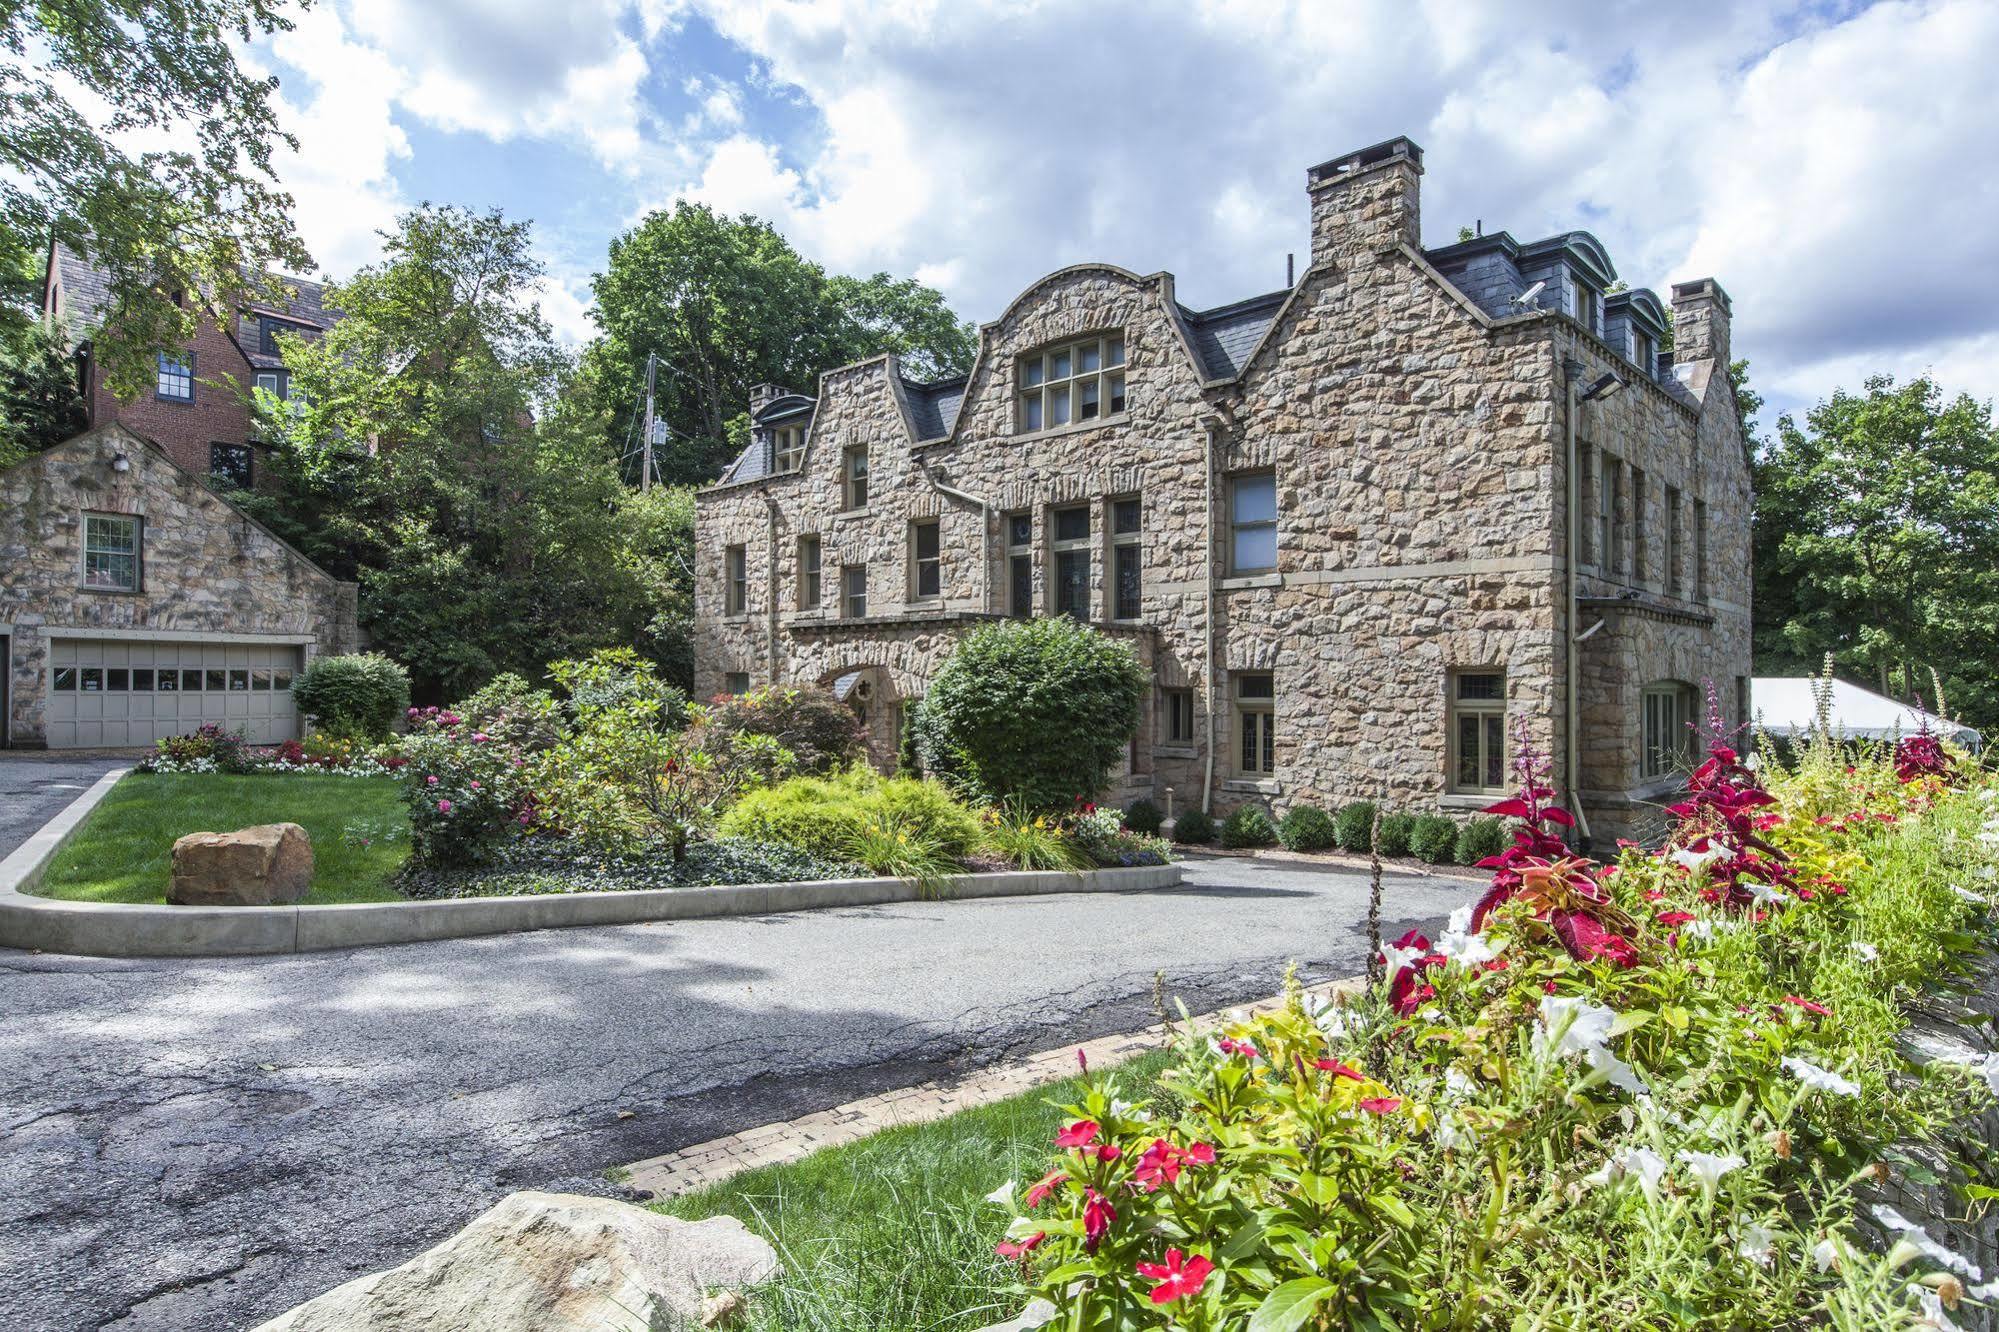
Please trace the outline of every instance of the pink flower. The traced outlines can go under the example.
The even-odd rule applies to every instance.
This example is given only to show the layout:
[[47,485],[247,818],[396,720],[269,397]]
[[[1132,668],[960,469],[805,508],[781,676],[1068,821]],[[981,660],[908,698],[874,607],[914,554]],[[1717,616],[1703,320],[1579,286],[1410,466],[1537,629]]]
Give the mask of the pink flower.
[[1162,1139],[1157,1139],[1140,1157],[1134,1173],[1134,1180],[1147,1192],[1154,1192],[1162,1185],[1176,1182],[1185,1165],[1212,1164],[1215,1153],[1211,1145],[1196,1142],[1184,1150]]
[[1085,1246],[1087,1252],[1093,1253],[1117,1216],[1115,1209],[1103,1195],[1094,1189],[1088,1189],[1086,1196],[1084,1215]]
[[1199,1255],[1187,1257],[1178,1248],[1168,1248],[1163,1264],[1138,1263],[1135,1267],[1139,1276],[1158,1282],[1150,1293],[1150,1301],[1156,1305],[1163,1305],[1198,1294],[1214,1267],[1211,1261]]
[[431,775],[426,778],[426,784],[430,786],[436,786],[439,782],[439,778],[435,775]]
[[1029,1209],[1037,1208],[1056,1187],[1068,1181],[1068,1176],[1060,1169],[1050,1171],[1026,1192],[1025,1201]]
[[1793,1005],[1817,1016],[1831,1016],[1831,1010],[1824,1005],[1798,995],[1787,995],[1783,997],[1782,1003]]
[[1396,1110],[1402,1104],[1399,1097],[1377,1097],[1360,1100],[1357,1104],[1360,1109],[1373,1115],[1385,1115]]
[[470,789],[475,790],[481,790],[481,783],[475,780],[469,783]]
[[1668,928],[1689,922],[1696,919],[1693,913],[1682,911],[1668,911],[1660,914],[1657,918],[1657,923]]
[[489,738],[484,732],[477,732],[472,737],[473,743],[485,743]]
[[1075,1122],[1059,1132],[1054,1141],[1054,1145],[1060,1148],[1078,1148],[1091,1144],[1099,1131],[1099,1125],[1093,1121],[1084,1120]]
[[1364,1080],[1361,1074],[1352,1068],[1335,1059],[1324,1058],[1314,1061],[1314,1068],[1331,1073],[1337,1078],[1342,1077],[1357,1081]]
[[1224,1039],[1216,1043],[1216,1050],[1225,1055],[1239,1055],[1246,1059],[1257,1059],[1261,1054],[1252,1042],[1245,1040]]
[[453,807],[451,801],[447,799],[440,799],[437,803],[437,809],[439,813],[448,814]]
[[1018,1259],[1023,1259],[1046,1239],[1046,1231],[1040,1231],[1017,1243],[1009,1241],[1003,1241],[996,1245],[996,1251],[999,1256]]

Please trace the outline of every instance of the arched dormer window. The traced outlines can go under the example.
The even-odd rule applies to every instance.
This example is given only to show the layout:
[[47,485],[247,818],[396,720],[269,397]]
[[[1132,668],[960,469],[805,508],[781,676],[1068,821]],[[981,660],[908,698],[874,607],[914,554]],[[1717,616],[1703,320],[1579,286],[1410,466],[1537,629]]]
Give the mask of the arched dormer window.
[[1017,368],[1017,430],[1022,433],[1031,433],[1121,414],[1125,409],[1125,345],[1122,331],[1112,331],[1042,348],[1019,357]]
[[776,474],[796,473],[802,466],[805,443],[805,427],[797,425],[776,427],[772,432],[772,469]]

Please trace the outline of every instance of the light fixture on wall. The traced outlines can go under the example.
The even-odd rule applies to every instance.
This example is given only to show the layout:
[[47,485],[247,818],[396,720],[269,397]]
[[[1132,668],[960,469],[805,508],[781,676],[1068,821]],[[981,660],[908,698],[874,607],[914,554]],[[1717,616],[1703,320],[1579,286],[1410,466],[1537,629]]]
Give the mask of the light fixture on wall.
[[1625,381],[1614,372],[1606,372],[1592,383],[1580,396],[1580,401],[1586,402],[1611,395],[1624,387]]
[[130,471],[131,465],[129,457],[122,452],[113,455],[110,461],[110,465],[113,471],[122,474]]

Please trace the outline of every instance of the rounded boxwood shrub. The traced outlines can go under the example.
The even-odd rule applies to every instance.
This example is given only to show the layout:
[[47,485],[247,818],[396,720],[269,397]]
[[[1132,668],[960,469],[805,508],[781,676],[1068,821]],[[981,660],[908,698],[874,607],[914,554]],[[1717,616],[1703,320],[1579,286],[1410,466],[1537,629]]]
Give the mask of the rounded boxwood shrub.
[[1163,813],[1153,801],[1140,797],[1125,808],[1123,820],[1125,827],[1135,832],[1150,836],[1157,835],[1163,822]]
[[1277,824],[1277,835],[1283,846],[1292,851],[1303,852],[1324,850],[1335,844],[1336,832],[1334,820],[1316,805],[1300,804],[1288,811]]
[[1498,854],[1510,841],[1503,819],[1490,816],[1478,816],[1468,821],[1459,831],[1455,852],[1457,862],[1462,865],[1474,865],[1481,860]]
[[1459,828],[1453,819],[1440,815],[1424,815],[1415,819],[1410,835],[1410,852],[1430,864],[1448,864],[1454,859]]
[[1356,801],[1343,806],[1338,812],[1336,819],[1337,842],[1340,848],[1349,852],[1366,853],[1372,849],[1373,823],[1376,807],[1371,801]]
[[1102,790],[1137,730],[1148,679],[1130,646],[1063,616],[988,625],[966,636],[940,668],[915,717],[924,769],[966,790],[983,803],[1065,811]]
[[1191,809],[1177,816],[1173,835],[1175,842],[1194,845],[1205,845],[1213,842],[1217,832],[1216,822],[1210,815],[1200,809]]
[[778,686],[757,689],[716,702],[706,711],[704,745],[724,747],[737,736],[749,734],[769,735],[791,753],[800,773],[819,776],[846,767],[865,751],[865,736],[857,714],[829,690],[815,686]]
[[1267,812],[1258,805],[1242,805],[1231,811],[1222,825],[1220,838],[1223,848],[1242,849],[1270,846],[1277,841],[1277,830]]
[[1378,839],[1380,855],[1394,857],[1408,856],[1411,852],[1411,837],[1417,820],[1415,816],[1399,812],[1384,815],[1381,821]]
[[295,707],[329,738],[358,738],[373,742],[385,740],[410,706],[409,677],[405,668],[382,654],[367,653],[324,657],[313,660],[293,682],[292,694]]

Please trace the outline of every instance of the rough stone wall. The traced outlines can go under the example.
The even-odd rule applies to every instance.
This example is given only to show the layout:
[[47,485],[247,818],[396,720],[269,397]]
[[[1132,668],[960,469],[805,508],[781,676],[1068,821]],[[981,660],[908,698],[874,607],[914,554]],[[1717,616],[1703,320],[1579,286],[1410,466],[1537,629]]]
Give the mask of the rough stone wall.
[[129,401],[113,396],[95,359],[90,361],[87,400],[91,428],[117,423],[156,443],[169,457],[188,470],[205,476],[210,468],[210,443],[247,443],[253,431],[249,409],[236,395],[249,386],[249,366],[236,343],[214,321],[204,321],[191,347],[195,355],[194,401],[160,401],[151,385]]
[[[1504,669],[1508,712],[1542,751],[1563,756],[1567,360],[1580,361],[1583,384],[1614,362],[1628,379],[1636,370],[1557,312],[1491,322],[1413,252],[1419,167],[1400,157],[1312,183],[1313,261],[1239,382],[1206,384],[1174,318],[1171,280],[1094,265],[1050,274],[985,329],[954,437],[916,450],[900,400],[900,381],[886,357],[824,375],[802,473],[705,491],[697,507],[696,686],[705,695],[738,670],[754,680],[822,681],[861,667],[880,667],[900,698],[918,697],[960,633],[1005,609],[1008,587],[1003,514],[1031,511],[1036,613],[1048,612],[1050,508],[1092,503],[1092,619],[1109,615],[1108,499],[1137,494],[1143,501],[1143,617],[1130,633],[1160,687],[1195,691],[1196,744],[1164,745],[1156,690],[1120,797],[1173,790],[1179,810],[1200,802],[1210,725],[1216,739],[1211,808],[1381,798],[1412,811],[1477,809],[1488,798],[1448,792],[1448,686],[1455,669]],[[1613,831],[1629,825],[1640,729],[1638,692],[1650,679],[1729,680],[1747,669],[1748,481],[1734,416],[1690,373],[1685,394],[1641,382],[1581,410],[1583,434],[1647,470],[1647,505],[1662,512],[1668,483],[1709,505],[1709,598],[1619,610],[1583,651],[1584,789]],[[1118,418],[1029,435],[1015,433],[1014,372],[1020,354],[1080,334],[1116,328],[1126,334],[1128,411]],[[1227,576],[1228,477],[1268,467],[1278,476],[1279,568],[1269,575]],[[1276,685],[1276,779],[1237,774],[1231,680],[1244,671],[1271,671]],[[911,601],[909,521],[934,515],[942,522],[943,596],[929,603]],[[797,536],[822,538],[822,608],[797,610]],[[870,450],[870,504],[842,513],[842,452],[857,443]],[[742,545],[749,575],[746,613],[723,615],[725,551]],[[841,617],[840,567],[868,568],[867,619]],[[1640,587],[1663,589],[1666,543],[1655,516]],[[1216,568],[1216,672],[1206,678],[1209,558]],[[1627,590],[1586,570],[1585,597]],[[936,480],[988,502],[986,510],[938,491]]]
[[[306,656],[358,650],[355,586],[335,580],[212,493],[198,476],[181,468],[118,426],[90,431],[0,474],[0,624],[12,624],[8,743],[28,747],[43,742],[49,630],[102,629],[312,636]],[[84,512],[135,514],[143,517],[141,591],[125,592],[80,587]],[[128,472],[116,472],[111,463],[121,453],[131,463]]]

